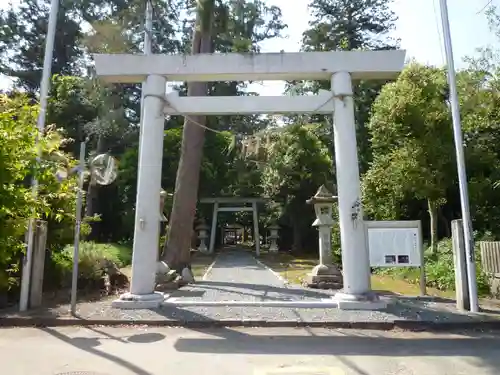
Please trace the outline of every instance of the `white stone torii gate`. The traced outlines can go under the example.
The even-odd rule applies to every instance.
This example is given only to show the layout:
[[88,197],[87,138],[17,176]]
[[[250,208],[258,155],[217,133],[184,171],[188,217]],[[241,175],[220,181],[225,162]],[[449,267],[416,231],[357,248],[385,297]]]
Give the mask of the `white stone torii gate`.
[[[98,76],[108,82],[119,83],[137,83],[146,81],[144,95],[143,128],[141,133],[131,283],[130,292],[122,295],[115,305],[124,308],[157,307],[163,300],[163,295],[154,291],[159,232],[157,207],[159,200],[165,114],[187,115],[289,113],[333,113],[334,123],[334,137],[344,285],[344,291],[335,295],[336,300],[344,302],[363,303],[375,298],[371,292],[369,258],[362,208],[354,116],[352,80],[394,79],[404,67],[405,51],[351,51],[249,54],[147,55],[98,54],[94,56]],[[331,80],[332,93],[321,93],[317,96],[273,97],[180,97],[174,94],[165,95],[167,80],[193,82],[200,81]]]
[[[200,204],[213,204],[213,208],[210,239],[209,249],[209,253],[213,253],[215,246],[216,231],[218,216],[218,212],[252,212],[252,216],[254,228],[254,238],[256,255],[260,256],[260,251],[258,213],[258,203],[265,203],[269,200],[262,198],[226,197],[214,197],[212,198],[204,198],[200,199]],[[231,207],[221,207],[220,204],[231,204]],[[246,207],[245,204],[251,204],[251,207]]]

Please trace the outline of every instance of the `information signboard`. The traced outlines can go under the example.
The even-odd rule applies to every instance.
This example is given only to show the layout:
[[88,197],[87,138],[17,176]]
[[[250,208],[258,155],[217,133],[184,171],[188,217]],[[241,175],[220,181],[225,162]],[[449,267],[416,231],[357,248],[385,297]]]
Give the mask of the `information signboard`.
[[419,221],[365,221],[366,235],[368,245],[371,267],[420,267],[420,286],[422,295],[426,295],[426,287],[421,222]]
[[372,267],[394,267],[401,266],[406,267],[410,266],[419,268],[422,264],[421,259],[421,249],[419,249],[418,228],[368,228],[368,237],[370,256],[370,263]]

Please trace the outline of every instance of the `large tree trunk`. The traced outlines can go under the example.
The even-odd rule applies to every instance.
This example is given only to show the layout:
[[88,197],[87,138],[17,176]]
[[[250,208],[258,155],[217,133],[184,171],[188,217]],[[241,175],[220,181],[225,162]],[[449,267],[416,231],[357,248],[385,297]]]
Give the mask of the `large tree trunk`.
[[[203,147],[205,136],[205,129],[195,123],[206,125],[206,116],[191,116],[185,118],[179,166],[178,166],[171,218],[166,242],[164,247],[163,258],[170,268],[180,271],[184,268],[190,266],[190,259],[191,237],[197,202],[200,169],[203,153]],[[197,16],[192,45],[192,54],[212,52],[211,31],[214,4],[214,0],[198,0],[197,7]],[[188,84],[188,96],[207,96],[207,84],[203,82],[193,82]]]
[[437,246],[438,224],[438,205],[436,202],[429,199],[428,202],[428,210],[430,219],[431,249],[433,255],[436,256],[437,254]]

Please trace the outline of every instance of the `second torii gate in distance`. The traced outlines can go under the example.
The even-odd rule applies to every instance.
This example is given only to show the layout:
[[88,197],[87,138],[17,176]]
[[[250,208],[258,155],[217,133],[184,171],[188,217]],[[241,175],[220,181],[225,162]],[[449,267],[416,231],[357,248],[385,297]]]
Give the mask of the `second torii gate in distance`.
[[[349,51],[247,54],[233,53],[223,54],[169,55],[94,55],[97,75],[108,82],[121,83],[138,83],[146,80],[144,96],[143,127],[141,135],[131,283],[130,292],[121,296],[118,305],[123,308],[155,307],[161,304],[164,296],[154,291],[158,240],[159,232],[157,207],[159,200],[164,129],[164,115],[190,115],[290,113],[333,113],[335,154],[344,285],[344,291],[335,295],[336,300],[346,302],[353,308],[359,303],[360,308],[367,308],[367,302],[377,299],[371,291],[369,256],[362,208],[355,125],[352,80],[395,79],[404,66],[405,51],[392,50],[388,51]],[[165,95],[167,79],[171,81],[198,82],[288,80],[331,80],[331,91],[312,96],[242,97],[180,97],[174,94]]]
[[[253,226],[254,228],[253,233],[253,237],[255,244],[256,257],[260,255],[260,241],[258,215],[258,204],[262,203],[266,203],[269,199],[261,198],[229,197],[212,197],[210,198],[203,198],[198,201],[202,204],[213,204],[213,208],[210,239],[209,253],[213,253],[215,248],[216,229],[217,225],[218,213],[223,212],[252,212]],[[222,206],[227,204],[231,205],[226,207]],[[248,204],[251,206],[246,206]]]

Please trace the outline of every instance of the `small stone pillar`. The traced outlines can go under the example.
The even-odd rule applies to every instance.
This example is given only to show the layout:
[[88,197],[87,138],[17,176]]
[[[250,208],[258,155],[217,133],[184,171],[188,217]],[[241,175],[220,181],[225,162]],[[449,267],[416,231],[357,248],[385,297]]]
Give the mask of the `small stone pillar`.
[[311,199],[307,200],[307,204],[313,204],[315,209],[316,219],[312,225],[318,228],[319,236],[319,263],[308,276],[307,283],[309,287],[325,289],[341,289],[343,285],[342,280],[342,275],[338,268],[333,263],[332,257],[331,236],[332,228],[335,223],[332,217],[332,206],[337,198],[328,191],[323,184]]
[[277,253],[279,249],[278,248],[277,241],[279,237],[278,232],[280,228],[277,224],[273,224],[268,228],[270,232],[270,236],[268,237],[270,241],[270,243],[269,252],[273,253]]
[[204,220],[202,219],[199,225],[195,228],[198,233],[198,237],[200,241],[200,243],[197,250],[203,253],[208,253],[208,248],[206,242],[208,238],[208,230],[210,227],[206,224]]

